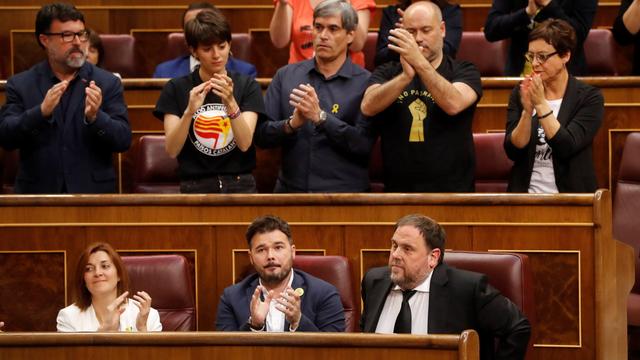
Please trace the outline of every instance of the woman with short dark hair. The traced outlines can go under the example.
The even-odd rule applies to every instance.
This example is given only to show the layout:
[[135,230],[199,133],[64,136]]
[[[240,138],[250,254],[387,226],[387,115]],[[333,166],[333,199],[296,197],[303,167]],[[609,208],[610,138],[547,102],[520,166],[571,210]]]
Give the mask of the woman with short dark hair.
[[530,33],[528,49],[525,56],[532,66],[533,73],[525,78],[512,92],[509,102],[504,147],[508,156],[514,163],[509,180],[508,191],[513,192],[544,193],[573,192],[594,192],[598,187],[592,157],[592,142],[601,125],[604,111],[604,101],[600,90],[578,80],[569,74],[567,66],[576,45],[576,36],[572,27],[565,20],[550,19],[541,23]]
[[166,138],[166,150],[171,157],[177,157],[179,166],[180,188],[181,193],[257,193],[256,184],[252,172],[256,165],[256,157],[253,136],[259,115],[264,114],[264,102],[259,84],[253,79],[245,75],[225,70],[230,52],[231,32],[229,24],[220,12],[205,9],[185,24],[185,37],[191,53],[201,63],[191,74],[171,79],[165,86],[157,102],[154,115],[163,122]]
[[158,310],[151,308],[152,299],[145,291],[139,291],[133,295],[133,299],[128,299],[129,292],[128,287],[129,280],[127,271],[119,255],[108,243],[97,243],[89,246],[81,255],[78,261],[75,274],[75,300],[73,304],[59,311],[57,319],[57,330],[61,332],[112,331],[142,332],[151,331],[162,331]]

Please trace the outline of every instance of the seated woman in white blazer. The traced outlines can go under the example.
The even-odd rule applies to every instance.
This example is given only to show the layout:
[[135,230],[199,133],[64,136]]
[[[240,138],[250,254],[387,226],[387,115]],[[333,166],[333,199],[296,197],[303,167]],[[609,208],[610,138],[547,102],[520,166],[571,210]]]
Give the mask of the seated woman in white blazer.
[[152,299],[145,291],[139,291],[133,295],[133,299],[128,299],[128,274],[120,257],[110,245],[105,243],[96,243],[88,247],[80,257],[77,265],[75,277],[76,282],[75,303],[59,311],[57,319],[57,331],[62,332],[126,331],[133,332],[162,331],[158,310],[151,308]]

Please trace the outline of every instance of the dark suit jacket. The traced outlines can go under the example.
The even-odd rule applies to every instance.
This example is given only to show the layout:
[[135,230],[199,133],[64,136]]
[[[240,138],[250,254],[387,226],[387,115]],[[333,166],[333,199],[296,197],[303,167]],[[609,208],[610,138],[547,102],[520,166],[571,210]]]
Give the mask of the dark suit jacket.
[[[44,118],[41,113],[40,106],[48,90],[58,81],[46,60],[25,71],[10,78],[7,83],[6,102],[0,113],[0,145],[9,150],[20,149],[20,162],[15,184],[15,193],[59,193],[65,190],[70,193],[111,193],[116,191],[115,175],[112,153],[128,150],[131,142],[131,134],[121,81],[111,73],[85,62],[49,118]],[[93,123],[88,125],[85,120],[85,88],[91,80],[102,90],[102,104]]]
[[[546,139],[552,150],[552,155],[555,179],[559,192],[594,192],[598,187],[592,156],[592,143],[595,136],[602,123],[604,112],[604,101],[600,90],[582,82],[570,76],[563,100],[557,118],[561,125],[560,129],[552,139]],[[508,156],[514,163],[509,179],[508,192],[527,192],[530,181],[535,158],[537,131],[539,122],[535,116],[532,121],[531,139],[525,148],[519,149],[514,146],[511,141],[511,134],[519,122],[522,110],[522,105],[520,101],[519,86],[515,86],[509,101],[504,147]]]
[[[300,288],[304,290],[301,306],[302,316],[297,331],[314,332],[345,332],[344,310],[337,289],[331,284],[299,270],[294,270],[295,274],[292,285],[293,289]],[[218,306],[216,322],[216,329],[224,331],[246,331],[250,329],[247,322],[250,315],[250,304],[252,295],[259,283],[258,274],[252,274],[239,283],[226,288],[223,293]],[[289,322],[285,320],[285,331],[289,330]]]
[[[531,331],[529,322],[515,305],[487,283],[486,275],[452,268],[443,263],[435,268],[430,285],[428,317],[428,330],[430,334],[458,334],[467,329],[473,329],[479,332],[481,359],[524,359]],[[393,285],[389,277],[390,272],[388,267],[380,267],[369,270],[362,281],[362,297],[364,305],[360,325],[362,332],[375,332],[387,296]],[[501,340],[496,348],[494,341],[494,337]]]
[[[484,32],[488,41],[497,41],[503,39],[510,39],[508,54],[505,71],[507,76],[519,76],[523,70],[525,53],[528,49],[528,40],[530,19],[525,11],[528,0],[493,0],[492,5],[485,23]],[[597,8],[597,0],[553,0],[537,14],[534,19],[538,23],[550,18],[562,19],[568,22],[575,30],[577,39],[576,51],[572,53],[569,69],[572,75],[587,75],[587,66],[583,46],[593,22]]]
[[[191,73],[190,68],[190,55],[186,55],[170,60],[169,60],[157,65],[153,75],[154,78],[173,78],[187,75]],[[257,74],[257,71],[255,66],[249,63],[234,58],[230,56],[225,67],[226,70],[235,72],[255,78]]]

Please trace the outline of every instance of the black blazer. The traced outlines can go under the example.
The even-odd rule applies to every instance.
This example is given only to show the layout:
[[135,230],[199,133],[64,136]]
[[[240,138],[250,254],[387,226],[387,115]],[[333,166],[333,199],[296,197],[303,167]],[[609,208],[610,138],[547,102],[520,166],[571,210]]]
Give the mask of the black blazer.
[[[487,275],[452,268],[443,263],[436,267],[432,276],[429,297],[428,333],[433,334],[458,334],[467,329],[473,329],[479,332],[481,359],[524,359],[531,331],[529,322],[516,305],[488,284]],[[389,276],[390,272],[388,267],[379,267],[368,271],[362,282],[362,297],[364,306],[360,325],[362,332],[375,332],[386,298],[393,285]],[[499,342],[496,348],[493,338],[498,338]]]
[[[7,83],[6,94],[7,100],[0,113],[0,145],[8,150],[20,149],[20,161],[15,183],[15,193],[59,193],[65,190],[69,193],[112,193],[116,191],[116,178],[113,162],[113,153],[127,150],[131,142],[131,131],[121,81],[111,73],[86,62],[79,70],[75,79],[70,84],[61,102],[55,108],[51,117],[45,118],[41,115],[40,106],[48,90],[58,81],[46,60],[21,73],[11,77]],[[88,125],[85,120],[85,88],[91,80],[102,90],[102,102],[95,121]]]
[[[555,136],[547,141],[552,150],[553,164],[556,183],[559,192],[594,192],[598,187],[592,156],[592,143],[595,136],[602,123],[604,111],[604,100],[600,90],[584,83],[570,76],[563,100],[557,118],[561,125]],[[507,155],[514,163],[510,176],[508,187],[508,192],[527,192],[528,190],[535,158],[535,145],[538,123],[537,117],[533,117],[531,136],[529,143],[524,149],[518,149],[511,143],[511,134],[519,122],[523,106],[520,101],[519,85],[513,89],[509,102],[504,147]]]

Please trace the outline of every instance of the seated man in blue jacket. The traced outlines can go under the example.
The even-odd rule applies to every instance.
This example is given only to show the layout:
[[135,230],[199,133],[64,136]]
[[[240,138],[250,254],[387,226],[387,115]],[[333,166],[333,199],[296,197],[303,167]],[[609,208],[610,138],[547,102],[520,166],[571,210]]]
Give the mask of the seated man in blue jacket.
[[[200,62],[191,55],[184,55],[179,57],[162,63],[157,66],[152,77],[156,78],[173,78],[183,76],[191,73]],[[230,57],[226,65],[227,70],[247,75],[255,79],[257,73],[255,66],[247,62]],[[206,9],[216,11],[220,11],[208,2],[197,2],[189,5],[183,16],[183,27],[190,20],[196,17],[199,12]]]
[[303,331],[310,332],[343,332],[345,328],[344,310],[337,290],[333,285],[299,270],[292,269],[295,251],[289,225],[279,217],[268,215],[254,220],[245,234],[249,245],[249,258],[256,272],[240,282],[225,289],[219,303],[217,312],[216,329],[224,331],[250,331],[285,332]]
[[46,52],[47,59],[35,65],[28,70],[11,77],[6,84],[6,102],[0,111],[0,146],[8,150],[20,149],[19,166],[15,183],[15,192],[28,194],[41,193],[111,193],[116,191],[116,178],[113,162],[113,153],[127,151],[131,142],[131,134],[121,81],[111,73],[97,67],[86,61],[89,44],[89,34],[85,26],[83,14],[72,5],[59,3],[43,5],[36,16],[35,35],[38,43]]

